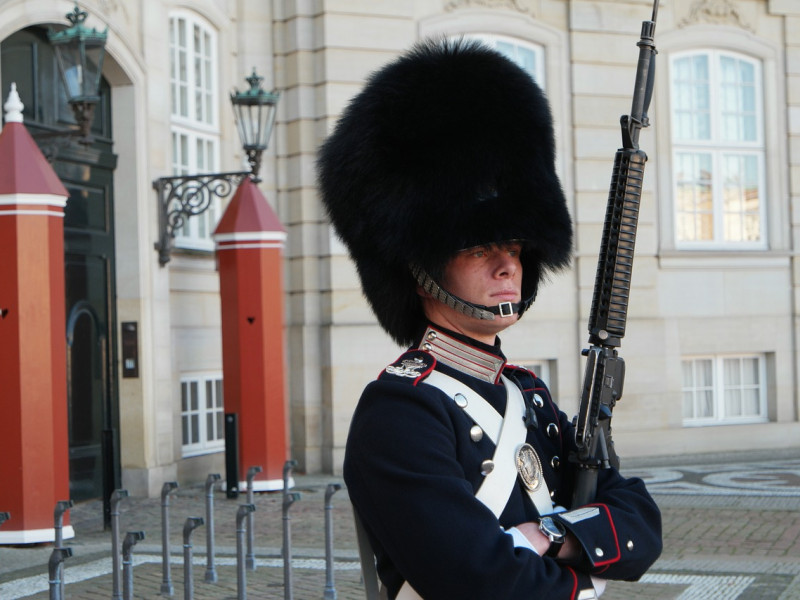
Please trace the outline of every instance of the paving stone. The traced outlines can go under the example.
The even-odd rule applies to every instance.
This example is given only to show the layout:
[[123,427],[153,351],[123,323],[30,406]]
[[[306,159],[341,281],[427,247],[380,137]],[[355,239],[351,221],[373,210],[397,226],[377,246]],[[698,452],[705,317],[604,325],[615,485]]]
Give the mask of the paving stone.
[[[610,600],[800,600],[800,450],[774,460],[732,461],[729,455],[704,463],[661,465],[633,464],[623,472],[644,477],[663,513],[664,554],[639,583],[609,582],[604,598]],[[292,543],[292,597],[298,600],[323,599],[326,585],[324,496],[328,483],[342,483],[338,478],[295,475],[296,487],[302,498],[290,507],[288,522],[283,520],[281,492],[254,494],[254,553],[257,569],[245,571],[247,599],[286,598],[282,552],[284,526],[288,526]],[[64,543],[73,549],[73,557],[65,561],[65,600],[111,598],[113,589],[111,570],[111,533],[103,529],[101,501],[79,502],[68,515],[77,535]],[[207,526],[197,527],[190,539],[193,556],[192,580],[195,600],[235,600],[237,596],[236,543],[236,511],[247,495],[231,500],[218,490],[214,495],[214,534],[216,583],[205,582]],[[164,578],[161,539],[162,508],[160,498],[127,498],[120,503],[120,532],[143,530],[147,536],[133,548],[133,598],[168,598],[160,593]],[[0,547],[0,600],[49,599],[47,563],[53,545]],[[332,496],[335,594],[338,600],[364,599],[351,506],[345,488]],[[188,516],[205,517],[205,493],[202,485],[178,487],[169,500],[170,572],[174,598],[184,598],[183,527]]]

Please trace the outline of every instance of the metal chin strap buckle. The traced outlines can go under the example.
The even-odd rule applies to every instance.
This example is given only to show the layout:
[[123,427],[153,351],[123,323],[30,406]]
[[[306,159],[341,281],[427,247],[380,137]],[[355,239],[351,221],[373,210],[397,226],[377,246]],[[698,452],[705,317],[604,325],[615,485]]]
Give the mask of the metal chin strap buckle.
[[512,316],[514,314],[513,307],[511,302],[503,302],[498,305],[499,311],[499,316],[504,318]]

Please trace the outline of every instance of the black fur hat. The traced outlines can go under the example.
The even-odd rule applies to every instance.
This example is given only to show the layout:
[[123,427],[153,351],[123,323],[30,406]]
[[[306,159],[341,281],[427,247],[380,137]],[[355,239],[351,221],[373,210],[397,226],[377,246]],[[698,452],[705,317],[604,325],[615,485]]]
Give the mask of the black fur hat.
[[321,147],[317,165],[321,196],[334,226],[355,261],[365,294],[382,327],[401,345],[411,345],[425,320],[410,265],[418,265],[435,277],[454,253],[465,248],[501,241],[523,240],[523,298],[532,298],[544,271],[568,265],[572,241],[571,221],[554,164],[554,138],[551,113],[544,94],[530,76],[507,58],[477,42],[439,40],[420,42],[407,53],[373,74],[364,89],[351,101],[331,135]]

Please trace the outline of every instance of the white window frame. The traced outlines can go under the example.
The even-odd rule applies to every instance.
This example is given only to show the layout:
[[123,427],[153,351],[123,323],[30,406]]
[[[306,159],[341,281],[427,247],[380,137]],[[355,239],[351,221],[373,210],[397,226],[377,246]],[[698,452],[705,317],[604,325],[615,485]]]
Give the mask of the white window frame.
[[[670,57],[670,76],[669,80],[672,129],[671,133],[673,170],[672,177],[672,188],[675,247],[680,250],[767,250],[769,236],[767,214],[768,192],[766,182],[764,115],[764,86],[762,61],[755,57],[732,51],[704,48],[698,48],[676,53]],[[723,169],[724,160],[732,157],[746,157],[755,159],[757,171],[759,240],[745,241],[725,240],[725,207]],[[755,89],[754,108],[756,139],[732,141],[723,139],[719,95],[719,62],[724,57],[746,62],[753,66]],[[713,235],[709,240],[680,239],[679,190],[678,170],[680,163],[679,156],[690,154],[708,156],[711,167],[712,177],[708,180],[711,187],[712,221]],[[710,130],[708,139],[681,139],[677,137],[677,91],[674,82],[676,62],[693,56],[704,56],[708,60],[709,72],[709,118]]]
[[[224,387],[221,373],[205,373],[201,374],[182,375],[180,379],[182,455],[185,458],[224,450]],[[209,390],[213,398],[209,399]],[[191,403],[193,395],[195,403]]]
[[[711,384],[707,386],[697,386],[697,378],[693,376],[692,385],[687,386],[685,380],[681,381],[683,427],[764,423],[768,421],[766,356],[762,354],[721,354],[719,355],[695,355],[682,357],[682,372],[687,363],[691,364],[693,369],[701,361],[710,361],[712,371]],[[725,362],[732,360],[757,360],[758,383],[740,383],[732,389],[737,390],[756,390],[758,395],[758,414],[728,414],[726,391],[731,388],[725,383]],[[698,394],[706,391],[712,393],[712,414],[708,416],[694,416],[697,412]],[[686,411],[687,394],[691,394],[692,414],[688,416]]]
[[[218,36],[216,30],[207,22],[195,14],[187,11],[177,11],[169,14],[170,40],[170,73],[172,170],[174,175],[211,173],[220,171],[220,158]],[[213,251],[214,245],[211,236],[220,215],[220,199],[212,195],[210,208],[199,215],[189,217],[180,229],[176,230],[175,245],[180,248]],[[180,28],[184,29],[183,44],[179,43]],[[199,33],[199,41],[195,42],[195,32]],[[180,93],[184,94],[183,102],[179,101]],[[178,68],[183,60],[183,69]],[[202,152],[197,149],[203,147]]]
[[[473,33],[464,37],[471,39],[475,39],[496,50],[511,60],[530,75],[544,91],[546,89],[545,62],[545,51],[542,45],[509,36],[496,34]],[[519,58],[517,54],[520,49],[531,51],[534,55],[534,66],[533,70],[527,67]],[[512,53],[507,52],[503,45],[511,45]]]

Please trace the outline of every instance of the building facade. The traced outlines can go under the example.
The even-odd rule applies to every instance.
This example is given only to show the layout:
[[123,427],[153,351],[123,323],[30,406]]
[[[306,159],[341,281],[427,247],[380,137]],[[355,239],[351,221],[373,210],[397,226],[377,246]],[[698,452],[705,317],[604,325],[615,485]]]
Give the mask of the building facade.
[[[152,182],[168,175],[241,170],[245,165],[227,95],[255,68],[264,78],[263,87],[282,92],[271,146],[263,158],[261,187],[288,232],[284,269],[286,361],[292,456],[306,472],[339,472],[350,417],[362,387],[401,352],[378,327],[361,294],[355,270],[328,223],[315,189],[315,151],[368,74],[426,36],[476,36],[519,62],[544,88],[552,104],[557,138],[557,164],[577,229],[573,267],[548,282],[525,318],[502,338],[507,356],[542,373],[565,412],[575,412],[583,375],[583,348],[614,152],[620,144],[619,117],[629,112],[641,22],[651,17],[652,0],[136,0],[86,0],[87,26],[108,30],[101,105],[94,123],[95,143],[89,148],[67,146],[57,149],[53,165],[70,193],[65,214],[65,251],[71,472],[74,497],[96,497],[100,478],[114,475],[132,494],[157,495],[164,480],[199,481],[223,468],[222,415],[224,411],[218,276],[211,233],[226,201],[221,200],[177,229],[170,261],[162,265],[154,246],[159,239],[158,199]],[[627,363],[625,394],[615,410],[615,442],[621,457],[789,447],[800,441],[798,216],[794,210],[800,198],[800,5],[794,0],[673,0],[660,3],[656,33],[658,57],[651,123],[639,140],[649,157],[642,200],[627,332],[621,351]],[[25,105],[25,123],[33,133],[71,123],[54,71],[46,30],[63,26],[73,3],[59,0],[0,0],[0,78],[4,99],[13,80]],[[111,433],[115,452],[102,445]]]

